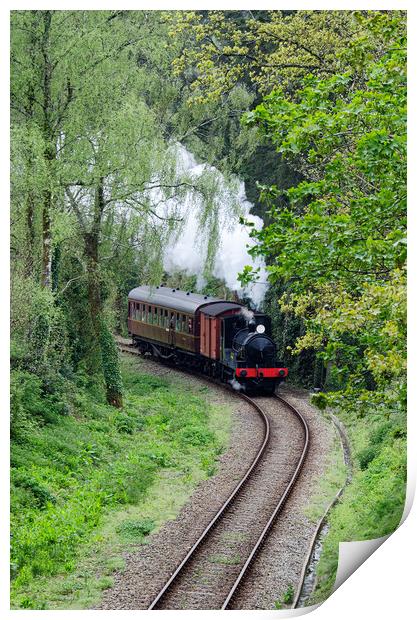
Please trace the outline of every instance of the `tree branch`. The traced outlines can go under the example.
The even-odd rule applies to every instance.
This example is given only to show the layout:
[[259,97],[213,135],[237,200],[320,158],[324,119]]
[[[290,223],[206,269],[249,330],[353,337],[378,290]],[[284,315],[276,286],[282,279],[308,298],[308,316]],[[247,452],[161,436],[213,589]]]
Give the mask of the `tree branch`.
[[[78,206],[76,199],[73,195],[69,188],[68,187],[64,190],[70,202],[71,206],[74,211],[80,226],[83,230],[86,230],[86,224],[81,211]],[[78,196],[80,189],[77,194],[77,196]]]

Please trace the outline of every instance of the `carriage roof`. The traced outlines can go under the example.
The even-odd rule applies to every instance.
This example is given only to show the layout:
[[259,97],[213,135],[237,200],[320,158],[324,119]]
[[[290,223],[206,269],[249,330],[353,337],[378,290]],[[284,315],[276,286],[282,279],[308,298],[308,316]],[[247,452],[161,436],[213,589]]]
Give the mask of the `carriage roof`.
[[213,315],[219,314],[227,309],[239,308],[243,305],[235,302],[230,302],[214,297],[162,286],[150,287],[152,286],[140,286],[130,291],[128,298],[131,300],[164,307],[186,313],[190,313],[194,314],[198,309],[204,309],[205,313]]

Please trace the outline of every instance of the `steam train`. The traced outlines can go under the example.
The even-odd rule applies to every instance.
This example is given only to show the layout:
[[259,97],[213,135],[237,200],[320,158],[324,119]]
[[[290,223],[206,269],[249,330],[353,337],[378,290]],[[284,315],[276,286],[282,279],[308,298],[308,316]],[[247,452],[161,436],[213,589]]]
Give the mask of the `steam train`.
[[196,370],[208,376],[217,378],[224,382],[230,382],[235,388],[272,394],[276,386],[286,378],[289,370],[276,361],[276,347],[270,335],[271,327],[269,317],[262,313],[250,311],[239,303],[161,286],[142,286],[132,289],[128,296],[128,330],[134,343],[142,353],[149,353],[158,359]]

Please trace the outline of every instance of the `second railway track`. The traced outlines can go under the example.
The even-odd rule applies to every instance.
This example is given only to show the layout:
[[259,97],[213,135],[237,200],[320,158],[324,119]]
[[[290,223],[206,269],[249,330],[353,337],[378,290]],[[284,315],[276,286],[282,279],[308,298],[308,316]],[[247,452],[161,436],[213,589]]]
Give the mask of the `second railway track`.
[[[202,523],[202,532],[159,592],[155,596],[147,609],[239,609],[239,592],[271,529],[277,521],[303,467],[309,444],[309,431],[307,423],[302,414],[280,396],[251,398],[238,394],[254,408],[264,423],[264,435],[256,456],[232,492],[217,512],[208,525]],[[130,345],[119,343],[120,349],[131,353],[136,352]]]

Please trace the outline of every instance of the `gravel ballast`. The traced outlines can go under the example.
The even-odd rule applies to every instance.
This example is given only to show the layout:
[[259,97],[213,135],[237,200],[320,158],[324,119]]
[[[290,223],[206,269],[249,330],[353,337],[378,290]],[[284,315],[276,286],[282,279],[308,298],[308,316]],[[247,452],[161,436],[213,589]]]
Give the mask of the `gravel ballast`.
[[[210,385],[207,395],[214,404],[232,408],[232,429],[229,448],[219,459],[216,475],[200,483],[175,520],[168,522],[137,549],[125,555],[126,565],[123,571],[115,575],[113,587],[104,593],[99,609],[146,609],[208,523],[244,474],[258,450],[263,438],[263,423],[250,404],[215,385]],[[269,474],[262,479],[262,473],[255,474],[254,483],[244,491],[236,506],[228,512],[223,528],[214,533],[207,548],[193,564],[178,592],[173,589],[165,608],[199,609],[216,608],[221,604],[221,585],[233,580],[234,574],[239,567],[237,561],[250,542],[247,532],[255,531],[259,520],[264,521],[270,506],[279,501],[279,495],[297,456],[302,437],[298,422],[289,415],[277,401],[264,398],[259,400],[271,419],[271,443],[265,458],[265,465],[270,464]],[[302,512],[314,493],[317,477],[324,474],[327,454],[332,445],[334,429],[309,403],[307,392],[280,387],[283,396],[305,416],[310,426],[311,444],[304,469],[284,509],[233,602],[234,609],[271,609],[291,584],[296,589],[302,567],[315,526]],[[169,376],[176,371],[151,361],[141,359],[140,371]],[[187,375],[187,382],[201,387],[201,380]],[[262,493],[256,494],[256,476]],[[243,507],[245,515],[238,517]]]
[[310,543],[317,525],[305,515],[305,510],[316,491],[317,479],[326,473],[327,456],[333,445],[336,435],[334,427],[309,402],[308,391],[289,387],[285,385],[280,387],[279,393],[302,413],[308,423],[310,432],[310,445],[303,470],[277,522],[273,528],[261,552],[233,602],[233,609],[273,609],[276,601],[281,602],[289,587],[296,591]]
[[[206,538],[162,602],[163,609],[217,609],[221,607],[247,558],[286,487],[295,469],[304,444],[303,437],[303,430],[297,419],[286,407],[270,398],[255,398],[257,402],[270,418],[270,441],[262,460],[228,511]],[[282,446],[287,435],[291,436],[291,446]]]

